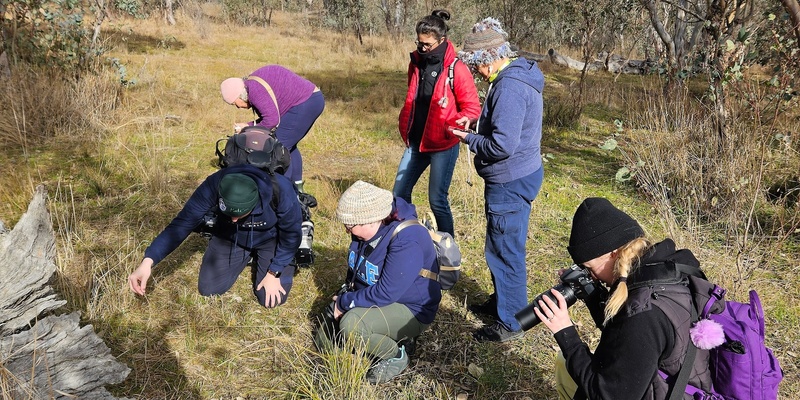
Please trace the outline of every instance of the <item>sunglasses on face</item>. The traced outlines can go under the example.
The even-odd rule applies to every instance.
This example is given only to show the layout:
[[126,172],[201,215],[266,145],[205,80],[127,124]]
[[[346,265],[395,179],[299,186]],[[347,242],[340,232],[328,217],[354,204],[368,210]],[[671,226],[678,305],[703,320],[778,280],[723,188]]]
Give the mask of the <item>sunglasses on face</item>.
[[424,50],[429,50],[431,49],[442,42],[441,38],[440,40],[433,42],[425,43],[427,42],[422,42],[418,40],[415,40],[415,43],[418,48]]

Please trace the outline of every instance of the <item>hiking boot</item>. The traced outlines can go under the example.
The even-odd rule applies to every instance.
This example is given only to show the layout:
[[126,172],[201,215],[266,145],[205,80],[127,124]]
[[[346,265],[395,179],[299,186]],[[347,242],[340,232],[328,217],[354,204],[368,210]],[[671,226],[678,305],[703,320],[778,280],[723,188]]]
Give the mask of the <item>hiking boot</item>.
[[417,337],[409,337],[411,338],[406,338],[398,342],[398,346],[402,346],[405,347],[405,351],[408,356],[414,356],[416,349],[417,346],[416,341]]
[[524,334],[523,330],[515,331],[509,331],[501,322],[497,322],[491,325],[487,325],[479,329],[473,333],[473,337],[480,342],[505,342],[515,340],[521,338]]
[[401,353],[400,357],[391,358],[389,359],[380,361],[370,368],[366,375],[368,382],[372,384],[379,384],[387,382],[399,375],[404,370],[409,366],[409,359],[404,346],[400,346],[399,349]]
[[484,303],[470,305],[467,307],[472,313],[477,314],[494,317],[495,319],[499,318],[497,310],[497,301],[496,294],[492,294]]

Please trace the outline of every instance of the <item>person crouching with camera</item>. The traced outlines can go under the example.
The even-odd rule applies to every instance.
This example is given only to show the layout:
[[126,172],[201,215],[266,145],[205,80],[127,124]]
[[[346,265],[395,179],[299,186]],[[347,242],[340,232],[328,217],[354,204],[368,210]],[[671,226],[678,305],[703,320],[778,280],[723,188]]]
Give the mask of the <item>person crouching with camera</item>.
[[375,384],[387,382],[401,373],[409,364],[409,353],[413,352],[416,338],[433,323],[441,298],[441,286],[435,278],[439,271],[436,252],[427,229],[419,224],[408,225],[398,231],[397,227],[404,219],[417,219],[415,207],[400,198],[394,198],[392,192],[358,180],[341,195],[336,211],[337,217],[352,238],[347,257],[348,268],[345,286],[333,298],[333,302],[329,310],[338,325],[338,332],[330,332],[326,329],[317,329],[315,343],[322,349],[338,340],[360,347],[376,361],[365,376],[369,382]]
[[[573,218],[568,250],[575,264],[588,270],[592,278],[609,288],[609,296],[590,296],[583,299],[601,333],[600,341],[593,355],[581,339],[570,318],[566,299],[557,289],[550,290],[556,301],[547,296],[537,299],[538,307],[533,310],[540,321],[552,331],[561,351],[556,366],[556,384],[560,399],[669,399],[671,386],[658,374],[659,368],[670,376],[677,375],[690,343],[691,311],[691,295],[686,277],[676,270],[676,263],[699,268],[699,262],[689,250],[677,250],[672,239],[653,244],[644,237],[644,233],[638,222],[603,198],[588,198],[581,203]],[[688,383],[704,390],[710,390],[711,384],[707,351],[699,350]]]

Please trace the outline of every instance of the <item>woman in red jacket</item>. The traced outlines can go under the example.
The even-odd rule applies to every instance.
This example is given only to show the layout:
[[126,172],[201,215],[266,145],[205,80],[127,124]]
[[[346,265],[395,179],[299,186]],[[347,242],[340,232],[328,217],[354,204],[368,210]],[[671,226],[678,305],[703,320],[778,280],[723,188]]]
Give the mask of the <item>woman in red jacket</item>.
[[459,139],[446,129],[456,126],[456,120],[465,117],[476,120],[480,112],[480,104],[472,75],[467,66],[457,60],[454,46],[446,37],[448,29],[445,21],[450,19],[450,13],[444,10],[434,10],[432,14],[421,19],[416,25],[417,41],[417,50],[411,53],[411,59],[408,70],[408,89],[407,96],[399,117],[399,131],[407,147],[398,168],[393,194],[411,203],[412,190],[422,173],[430,165],[430,175],[428,193],[429,202],[439,230],[454,235],[454,226],[448,198],[448,192],[459,151]]

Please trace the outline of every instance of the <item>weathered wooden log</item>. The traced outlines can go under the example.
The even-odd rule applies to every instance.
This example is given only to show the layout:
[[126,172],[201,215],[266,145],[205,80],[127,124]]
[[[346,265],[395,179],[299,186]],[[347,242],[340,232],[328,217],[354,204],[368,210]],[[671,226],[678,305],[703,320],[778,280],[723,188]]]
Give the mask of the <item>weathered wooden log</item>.
[[0,335],[6,335],[28,326],[39,315],[52,311],[66,303],[64,300],[57,299],[53,289],[47,284],[55,272],[56,266],[53,261],[55,256],[55,242],[52,225],[45,203],[46,195],[44,188],[39,186],[27,212],[23,215],[13,230],[4,235],[0,241],[0,313]]
[[540,63],[548,59],[548,56],[540,54],[533,53],[521,50],[517,50],[517,52],[519,56],[529,60],[534,60],[539,63]]
[[16,377],[10,382],[13,398],[27,399],[62,398],[99,399],[116,399],[103,386],[122,382],[131,371],[127,366],[119,362],[110,354],[110,350],[95,333],[91,325],[80,327],[78,311],[68,315],[48,316],[36,323],[31,329],[0,339],[0,356],[4,360],[3,367]]
[[[570,68],[570,69],[583,70],[585,63],[581,61],[575,60],[567,56],[563,55],[552,49],[548,50],[548,56],[551,62],[558,65]],[[602,61],[594,61],[589,64],[587,71],[595,71],[599,70],[604,69]]]
[[[598,55],[599,59],[596,59],[589,63],[588,71],[606,70],[612,73],[631,74],[641,75],[649,73],[653,67],[653,63],[646,60],[630,60],[615,54],[608,55],[604,52]],[[561,54],[551,48],[548,52],[548,56],[551,62],[557,65],[577,70],[583,70],[584,62],[576,60]]]
[[2,383],[4,398],[18,399],[63,398],[98,399],[115,399],[103,386],[122,382],[131,370],[112,356],[110,350],[94,332],[91,324],[80,328],[78,312],[57,316],[48,314],[66,302],[58,299],[49,283],[55,272],[55,242],[50,216],[46,208],[46,192],[42,186],[36,188],[36,192],[28,210],[11,231],[0,236],[0,343],[0,379]]

